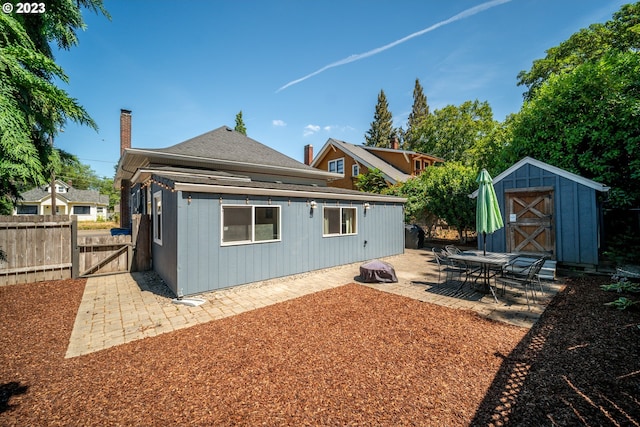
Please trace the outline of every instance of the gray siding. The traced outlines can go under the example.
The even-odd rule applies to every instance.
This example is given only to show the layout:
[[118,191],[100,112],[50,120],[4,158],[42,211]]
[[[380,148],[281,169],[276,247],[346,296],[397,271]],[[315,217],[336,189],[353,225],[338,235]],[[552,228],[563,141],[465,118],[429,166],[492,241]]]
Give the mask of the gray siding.
[[[165,282],[172,291],[177,295],[179,291],[178,285],[177,268],[177,229],[175,225],[177,221],[177,193],[164,189],[153,183],[151,189],[152,199],[154,193],[160,189],[162,192],[162,246],[153,241],[153,229],[152,230],[152,258],[153,268]],[[153,228],[153,214],[151,222]]]
[[[272,198],[271,204],[281,206],[281,241],[230,246],[221,246],[221,205],[219,195],[214,194],[192,193],[184,194],[177,192],[177,242],[177,287],[186,295],[335,266],[402,253],[404,249],[404,233],[402,204],[371,204],[372,208],[365,213],[361,203],[352,204],[357,208],[357,234],[337,237],[322,237],[322,205],[337,206],[336,201],[315,200],[319,203],[312,216],[306,199]],[[246,205],[246,197],[223,195],[223,204],[233,204]],[[250,205],[268,205],[268,198],[250,197]],[[339,206],[351,206],[348,202],[341,201]],[[171,263],[167,261],[166,268],[171,268]],[[359,273],[354,270],[354,278]]]
[[[579,183],[560,176],[531,164],[525,164],[498,182],[494,184],[504,221],[506,225],[505,196],[505,190],[517,188],[517,189],[533,187],[554,187],[554,220],[556,247],[556,259],[560,262],[580,264],[598,264],[598,217],[595,190]],[[506,251],[506,231],[504,227],[487,237],[487,251],[502,252]],[[478,246],[482,247],[481,238]]]

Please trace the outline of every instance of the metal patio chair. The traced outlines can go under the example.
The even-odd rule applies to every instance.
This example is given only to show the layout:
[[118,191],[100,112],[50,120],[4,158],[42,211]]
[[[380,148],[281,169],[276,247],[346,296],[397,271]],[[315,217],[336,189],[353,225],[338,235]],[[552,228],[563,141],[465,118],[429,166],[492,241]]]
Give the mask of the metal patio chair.
[[543,257],[535,260],[527,266],[518,265],[518,263],[511,263],[504,268],[502,275],[495,277],[496,282],[502,283],[502,292],[503,296],[507,285],[513,288],[523,288],[528,307],[530,310],[529,291],[531,291],[533,302],[536,303],[536,296],[535,285],[539,283],[539,278],[537,277],[545,260]]

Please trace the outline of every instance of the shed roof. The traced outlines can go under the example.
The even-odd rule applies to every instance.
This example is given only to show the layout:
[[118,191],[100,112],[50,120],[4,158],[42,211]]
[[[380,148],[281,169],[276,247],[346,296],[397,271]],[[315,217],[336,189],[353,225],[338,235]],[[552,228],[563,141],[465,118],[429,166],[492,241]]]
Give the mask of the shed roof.
[[[492,179],[494,184],[498,182],[523,166],[528,164],[532,165],[556,175],[560,176],[598,191],[605,192],[609,191],[610,187],[592,180],[573,173],[527,156],[523,158],[507,169]],[[473,198],[477,197],[478,192],[476,189],[469,197]]]

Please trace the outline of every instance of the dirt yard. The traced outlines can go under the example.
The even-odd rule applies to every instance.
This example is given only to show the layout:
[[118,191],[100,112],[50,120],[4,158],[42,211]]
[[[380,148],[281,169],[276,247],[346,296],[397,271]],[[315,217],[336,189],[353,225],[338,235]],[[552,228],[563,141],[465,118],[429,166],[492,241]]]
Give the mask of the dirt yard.
[[40,425],[139,425],[269,425],[315,426],[319,425],[510,426],[640,425],[640,310],[620,311],[603,305],[618,296],[599,290],[600,279],[575,279],[555,298],[539,322],[529,330],[485,320],[472,313],[428,304],[351,284],[191,328],[146,339],[77,358],[63,359],[84,287],[82,280],[0,287],[0,425],[13,426]]

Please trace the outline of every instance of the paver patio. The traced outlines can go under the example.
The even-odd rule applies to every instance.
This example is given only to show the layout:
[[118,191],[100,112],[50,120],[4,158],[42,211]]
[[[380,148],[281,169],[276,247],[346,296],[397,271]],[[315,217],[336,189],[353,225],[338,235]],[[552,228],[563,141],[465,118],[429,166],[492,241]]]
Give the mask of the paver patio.
[[[203,294],[197,296],[207,300],[204,304],[194,307],[173,303],[164,286],[158,283],[158,277],[149,272],[100,276],[88,278],[66,354],[67,358],[79,356],[114,346],[238,314],[312,293],[356,282],[361,262],[343,266],[249,284]],[[461,309],[473,310],[484,317],[525,327],[531,327],[539,317],[552,297],[565,286],[560,281],[546,284],[544,295],[538,294],[538,303],[529,310],[522,295],[509,290],[496,304],[492,296],[476,292],[469,285],[458,291],[458,284],[438,284],[438,271],[430,251],[406,249],[404,254],[382,259],[392,264],[398,278],[398,283],[362,283],[372,288],[425,302]]]

